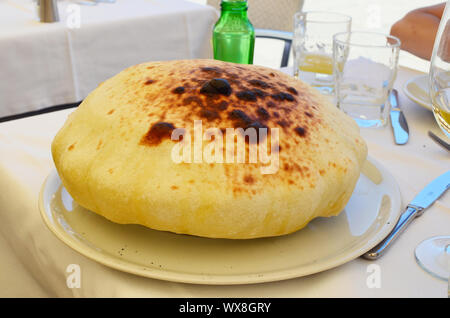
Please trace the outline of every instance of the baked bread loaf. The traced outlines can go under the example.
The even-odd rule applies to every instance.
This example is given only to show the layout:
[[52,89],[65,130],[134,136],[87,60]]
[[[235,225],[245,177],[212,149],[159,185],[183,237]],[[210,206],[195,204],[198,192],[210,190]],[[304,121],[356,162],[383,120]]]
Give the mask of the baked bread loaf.
[[[259,66],[234,64],[211,60],[181,60],[177,61],[146,63],[130,67],[98,86],[69,117],[54,139],[51,147],[55,165],[65,187],[78,204],[114,222],[125,224],[140,224],[153,229],[213,238],[247,239],[288,234],[303,228],[314,218],[337,215],[344,208],[354,189],[367,154],[367,149],[355,122],[308,85],[281,72]],[[264,141],[270,161],[258,156],[256,161],[249,162],[251,149],[261,149]],[[218,143],[221,132],[228,137],[228,129],[236,132],[230,141],[236,152],[233,158],[228,142]],[[199,140],[193,127],[201,120],[203,141]],[[244,163],[237,163],[238,148],[246,150]],[[207,128],[214,128],[217,134],[208,141]],[[256,131],[256,143],[251,133],[244,135],[250,127]],[[175,132],[184,132],[181,137],[174,138]],[[228,153],[235,161],[226,160]]]

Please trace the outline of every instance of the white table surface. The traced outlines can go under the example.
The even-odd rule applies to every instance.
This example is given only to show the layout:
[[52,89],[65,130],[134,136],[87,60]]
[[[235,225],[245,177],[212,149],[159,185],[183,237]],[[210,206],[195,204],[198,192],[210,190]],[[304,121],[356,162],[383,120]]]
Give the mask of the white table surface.
[[[46,227],[41,219],[38,208],[38,194],[45,178],[53,166],[50,153],[50,144],[55,134],[72,110],[70,109],[0,124],[0,255],[5,256],[0,258],[0,296],[131,297],[447,297],[447,283],[430,276],[417,265],[414,259],[414,248],[423,240],[432,236],[450,234],[450,192],[443,196],[418,219],[414,221],[382,258],[374,262],[359,258],[333,269],[305,277],[270,283],[232,286],[211,286],[175,283],[140,277],[114,270],[99,264],[77,253],[58,240]],[[431,112],[408,100],[403,94],[401,88],[405,81],[419,73],[408,69],[400,69],[395,86],[399,89],[401,103],[408,121],[411,134],[409,143],[401,147],[394,144],[390,127],[379,129],[363,129],[362,134],[367,142],[370,155],[384,165],[396,179],[401,190],[402,200],[405,205],[429,182],[450,168],[449,154],[428,138],[426,132],[430,129],[441,135]],[[82,281],[81,288],[69,289],[66,284],[66,269],[69,264],[80,264]],[[368,288],[367,281],[371,264],[379,264],[381,288]]]
[[[59,7],[60,23],[38,23],[35,5],[29,0],[0,0],[0,117],[36,110],[51,106],[77,102],[85,98],[87,94],[102,82],[128,66],[148,61],[197,58],[208,58],[212,56],[211,40],[212,28],[218,17],[217,12],[211,7],[181,0],[117,0],[114,4],[100,3],[95,6],[76,5],[76,1],[58,1]],[[73,28],[77,15],[79,11],[80,28]]]

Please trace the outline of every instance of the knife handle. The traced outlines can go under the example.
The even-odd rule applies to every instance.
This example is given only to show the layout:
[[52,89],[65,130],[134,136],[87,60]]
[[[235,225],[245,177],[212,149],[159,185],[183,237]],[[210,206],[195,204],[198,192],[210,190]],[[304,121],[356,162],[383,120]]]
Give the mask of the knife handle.
[[382,256],[388,247],[390,247],[395,240],[406,228],[412,221],[416,217],[421,215],[424,209],[412,205],[408,205],[408,206],[404,213],[400,217],[397,223],[394,228],[385,239],[376,246],[361,256],[369,260],[373,260],[377,259]]

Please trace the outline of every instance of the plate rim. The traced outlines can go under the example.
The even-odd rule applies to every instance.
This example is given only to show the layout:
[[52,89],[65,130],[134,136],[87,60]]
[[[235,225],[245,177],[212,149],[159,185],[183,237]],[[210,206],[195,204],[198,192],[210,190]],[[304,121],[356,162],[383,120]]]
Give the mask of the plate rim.
[[418,75],[411,78],[404,83],[403,87],[403,91],[404,93],[409,99],[417,104],[422,107],[428,110],[432,111],[432,105],[424,102],[423,100],[419,99],[409,91],[408,86],[410,84],[415,81],[419,78],[427,77],[429,75],[423,74],[422,75]]
[[[206,285],[242,285],[280,281],[302,277],[321,272],[340,266],[359,257],[382,241],[392,230],[396,224],[401,214],[402,199],[398,184],[392,174],[382,165],[370,156],[365,159],[375,166],[383,175],[391,179],[394,192],[389,194],[398,198],[398,207],[392,207],[389,215],[388,222],[384,223],[367,241],[363,247],[352,251],[352,253],[347,253],[345,257],[334,257],[333,261],[328,261],[318,269],[309,265],[309,270],[304,270],[299,273],[295,268],[289,268],[279,271],[275,271],[259,273],[225,275],[209,274],[195,274],[163,269],[145,267],[125,260],[122,260],[112,255],[95,251],[94,249],[71,237],[64,231],[59,230],[48,217],[44,201],[44,193],[52,177],[56,175],[61,183],[61,181],[54,166],[49,174],[45,179],[40,190],[38,203],[41,217],[47,227],[58,239],[81,255],[108,267],[127,273],[129,273],[143,277],[173,282]],[[395,216],[395,210],[399,210]],[[52,211],[49,212],[53,215]]]

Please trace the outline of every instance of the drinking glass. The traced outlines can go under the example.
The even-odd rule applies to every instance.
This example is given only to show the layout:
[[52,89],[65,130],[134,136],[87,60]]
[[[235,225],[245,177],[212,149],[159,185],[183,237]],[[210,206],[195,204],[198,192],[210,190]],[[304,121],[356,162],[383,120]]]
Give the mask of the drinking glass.
[[450,6],[447,2],[436,37],[433,50],[429,75],[430,97],[432,104],[433,113],[438,124],[445,134],[450,138]]
[[381,127],[386,124],[390,107],[388,96],[390,95],[397,71],[400,42],[398,38],[380,33],[370,32],[346,32],[335,34],[333,38],[333,56],[337,107],[354,119],[360,127]]
[[320,90],[324,94],[328,95],[333,94],[334,90],[333,67],[332,57],[333,49],[333,35],[338,32],[349,32],[351,28],[351,17],[346,15],[330,12],[310,11],[308,12],[297,12],[294,16],[294,34],[293,43],[294,65],[294,76],[306,82]]
[[450,236],[437,236],[425,240],[418,245],[415,250],[415,257],[417,262],[425,271],[429,273],[435,277],[449,282],[450,286]]
[[[449,138],[450,136],[450,21],[450,1],[448,1],[441,20],[435,40],[431,61],[429,77],[430,98],[432,102],[432,107],[435,118],[440,127]],[[448,280],[448,290],[450,298],[450,235],[444,235],[427,239],[418,245],[415,250],[415,257],[418,264],[426,271],[432,275],[443,280]]]

